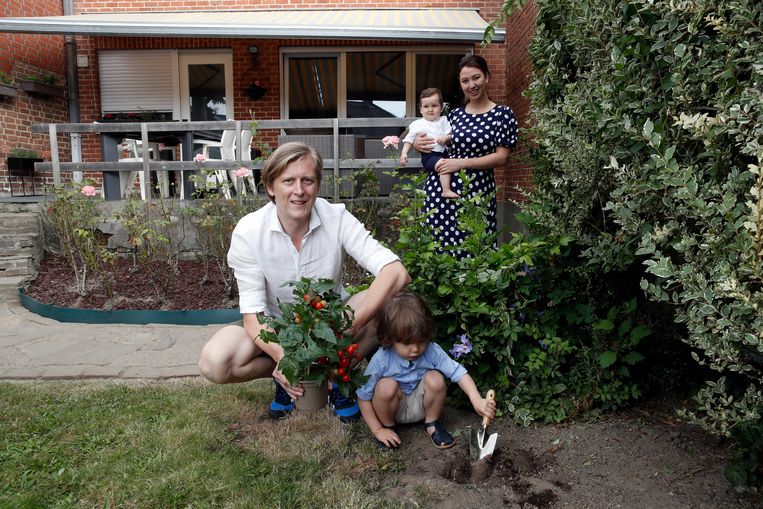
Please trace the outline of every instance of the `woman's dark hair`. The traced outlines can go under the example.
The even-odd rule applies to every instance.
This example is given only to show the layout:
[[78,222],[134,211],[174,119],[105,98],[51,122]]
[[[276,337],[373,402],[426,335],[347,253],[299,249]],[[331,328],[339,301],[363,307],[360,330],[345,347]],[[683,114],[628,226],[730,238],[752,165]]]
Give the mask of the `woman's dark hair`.
[[458,73],[460,73],[462,69],[466,67],[477,68],[481,70],[486,77],[489,77],[490,73],[487,63],[484,58],[478,55],[474,54],[470,54],[463,57],[460,61],[457,68]]
[[401,291],[391,297],[379,313],[377,333],[380,344],[384,348],[390,348],[394,342],[405,344],[412,344],[423,340],[428,341],[434,336],[435,328],[432,312],[426,303],[417,295],[408,291]]

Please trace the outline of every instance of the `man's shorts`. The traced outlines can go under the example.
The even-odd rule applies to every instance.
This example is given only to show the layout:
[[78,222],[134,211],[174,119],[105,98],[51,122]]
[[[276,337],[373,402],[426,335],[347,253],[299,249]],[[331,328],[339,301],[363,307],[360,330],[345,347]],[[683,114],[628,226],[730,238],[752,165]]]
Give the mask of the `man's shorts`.
[[425,416],[425,410],[423,405],[424,385],[422,379],[410,395],[403,394],[398,410],[395,416],[395,422],[401,424],[414,423],[424,420]]

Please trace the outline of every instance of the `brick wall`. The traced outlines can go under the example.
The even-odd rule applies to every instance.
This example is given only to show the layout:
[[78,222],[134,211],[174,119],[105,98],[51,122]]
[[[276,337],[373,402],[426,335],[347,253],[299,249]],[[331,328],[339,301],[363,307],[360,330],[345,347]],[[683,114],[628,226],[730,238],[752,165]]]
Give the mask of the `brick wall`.
[[[31,123],[64,122],[68,119],[66,98],[53,98],[29,94],[19,89],[22,80],[32,74],[39,76],[54,75],[57,86],[65,86],[65,59],[64,40],[63,36],[0,33],[0,70],[10,81],[10,85],[17,88],[18,95],[12,98],[0,96],[0,196],[11,195],[11,184],[15,193],[22,194],[20,179],[14,178],[12,183],[7,170],[6,158],[13,148],[36,150],[44,159],[51,159],[47,136],[30,133]],[[0,17],[62,15],[61,0],[5,0],[0,8]],[[44,184],[52,184],[52,175],[36,173],[34,177],[38,193]],[[68,139],[61,137],[58,142],[64,154],[68,157]],[[26,192],[31,192],[29,185]]]
[[[392,45],[388,42],[275,40],[208,38],[174,38],[76,37],[78,55],[88,55],[89,66],[78,70],[80,93],[80,114],[82,122],[91,122],[101,117],[97,53],[103,49],[182,49],[223,48],[232,50],[233,57],[235,118],[245,120],[250,118],[250,110],[260,119],[278,118],[280,113],[278,49],[283,46],[311,46]],[[458,8],[479,9],[481,16],[487,20],[495,19],[503,0],[473,2],[457,1],[420,2],[392,0],[384,2],[337,2],[293,0],[267,1],[248,0],[224,1],[220,0],[188,1],[168,0],[119,2],[94,0],[75,1],[75,13],[158,11],[261,9],[268,8],[281,9],[296,6],[315,8]],[[529,81],[529,65],[526,55],[526,47],[532,32],[536,8],[532,1],[526,11],[508,21],[508,39],[506,43],[493,44],[483,49],[475,44],[475,51],[485,57],[491,69],[490,96],[496,102],[510,105],[516,111],[521,123],[525,122],[527,109],[521,92]],[[531,171],[513,158],[508,167],[496,169],[496,178],[499,184],[499,201],[519,195],[510,188],[517,185],[525,187],[531,185]],[[97,161],[101,159],[98,139],[93,136],[83,136],[83,161]],[[252,101],[245,94],[245,87],[256,79],[260,80],[269,91],[262,100]],[[63,38],[37,35],[19,36],[33,41],[60,40],[61,52],[57,55],[58,72],[63,72]],[[254,67],[247,47],[254,44],[259,47],[258,66]],[[30,4],[21,0],[10,0],[12,5]],[[267,140],[273,145],[275,133],[270,133]],[[63,121],[51,116],[44,121]],[[21,14],[9,12],[8,16]]]
[[496,176],[500,188],[499,201],[513,200],[524,201],[522,190],[526,190],[532,187],[532,168],[523,160],[527,153],[526,135],[523,131],[527,128],[530,121],[530,100],[522,95],[531,83],[532,77],[532,68],[528,53],[529,44],[535,32],[535,21],[538,11],[538,5],[534,0],[530,0],[523,10],[511,16],[507,23],[506,52],[506,97],[507,102],[513,109],[520,125],[521,135],[521,141],[517,148],[512,153],[507,165],[507,169]]

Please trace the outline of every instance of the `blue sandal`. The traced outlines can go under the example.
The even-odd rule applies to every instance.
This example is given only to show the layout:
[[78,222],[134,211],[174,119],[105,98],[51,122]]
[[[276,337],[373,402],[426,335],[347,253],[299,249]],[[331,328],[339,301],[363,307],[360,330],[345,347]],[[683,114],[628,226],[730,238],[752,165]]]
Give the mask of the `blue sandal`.
[[[455,445],[455,441],[451,434],[444,427],[439,419],[432,422],[424,422],[424,431],[429,436],[432,441],[433,445],[439,449],[447,449]],[[431,434],[427,432],[427,428],[431,426],[435,428]]]
[[332,385],[329,394],[329,401],[332,407],[333,412],[339,419],[343,423],[351,423],[359,420],[361,415],[360,410],[355,400],[344,396],[336,385]]

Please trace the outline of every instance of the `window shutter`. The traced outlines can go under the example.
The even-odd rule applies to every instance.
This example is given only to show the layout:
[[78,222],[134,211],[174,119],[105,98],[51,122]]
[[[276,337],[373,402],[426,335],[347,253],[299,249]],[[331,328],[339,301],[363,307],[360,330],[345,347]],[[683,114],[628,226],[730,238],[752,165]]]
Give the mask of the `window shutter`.
[[101,50],[98,55],[102,113],[153,111],[162,112],[172,112],[174,93],[172,58],[172,50]]

